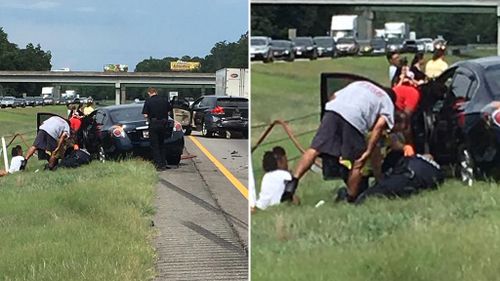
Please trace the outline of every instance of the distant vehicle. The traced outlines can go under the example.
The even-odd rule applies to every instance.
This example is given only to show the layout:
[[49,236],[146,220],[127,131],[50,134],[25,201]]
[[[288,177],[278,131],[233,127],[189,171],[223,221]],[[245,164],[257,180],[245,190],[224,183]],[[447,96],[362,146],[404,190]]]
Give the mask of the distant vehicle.
[[106,72],[128,72],[128,65],[122,64],[107,64],[103,66],[103,71]]
[[25,98],[26,102],[26,106],[30,106],[35,107],[36,105],[36,103],[34,97],[27,97]]
[[403,43],[403,45],[402,52],[415,53],[419,51],[418,48],[417,42],[414,40],[405,40]]
[[385,38],[385,29],[375,29],[374,31],[375,33],[374,38]]
[[41,93],[42,98],[48,98],[46,97],[54,98],[59,97],[59,95],[58,88],[54,87],[43,87]]
[[389,38],[387,41],[386,50],[392,52],[402,52],[404,47],[403,44],[404,43],[403,39],[399,38]]
[[2,109],[3,108],[10,107],[12,108],[15,108],[15,97],[11,96],[7,96],[3,98],[0,105]]
[[35,102],[35,106],[42,106],[44,105],[44,101],[42,97],[35,97],[33,98]]
[[369,41],[364,40],[362,41],[357,41],[359,45],[359,54],[363,55],[364,56],[372,55],[373,48],[371,46]]
[[46,105],[54,105],[55,103],[54,98],[52,97],[47,97],[43,98],[43,104]]
[[354,15],[334,15],[331,19],[330,32],[330,36],[333,37],[336,42],[341,38],[367,39],[360,35],[361,31],[361,17]]
[[424,44],[424,51],[427,52],[434,52],[434,50],[433,39],[429,38],[420,38],[422,39],[418,39],[417,42],[420,42]]
[[22,108],[26,107],[26,102],[24,98],[16,98],[14,104],[16,105],[13,107],[24,107]]
[[313,38],[313,40],[316,45],[317,49],[318,57],[335,57],[336,55],[335,41],[333,37],[327,36],[317,36]]
[[194,102],[191,108],[191,125],[194,130],[201,131],[202,136],[211,137],[215,134],[221,135],[234,132],[240,132],[246,139],[248,136],[248,99],[240,97],[214,96],[202,96]]
[[266,63],[268,62],[272,62],[273,58],[270,46],[271,39],[272,38],[260,36],[262,37],[251,37],[250,46],[250,56],[251,60],[261,60]]
[[89,100],[89,97],[79,97],[78,99],[80,104],[87,104]]
[[[498,180],[500,173],[500,110],[498,103],[500,99],[500,85],[498,81],[500,74],[500,57],[496,56],[457,62],[450,67],[426,87],[421,89],[426,97],[435,97],[429,103],[423,100],[424,104],[428,104],[423,110],[427,109],[428,117],[428,127],[430,131],[427,140],[430,148],[430,152],[438,163],[454,165],[456,174],[464,183],[471,185],[473,181],[479,178],[491,177]],[[431,83],[442,85],[447,85],[447,91],[444,95],[434,90],[442,87],[437,87]]]
[[312,37],[297,37],[291,40],[294,44],[294,50],[295,58],[299,58],[304,57],[311,59],[309,60],[313,60],[317,59],[318,55],[316,46],[313,41]]
[[337,53],[339,56],[348,55],[354,55],[358,54],[360,50],[360,46],[354,38],[341,38],[337,40],[336,45]]
[[385,38],[388,39],[392,38],[407,39],[409,38],[409,26],[407,23],[401,22],[386,22],[384,26],[385,34]]
[[438,38],[433,41],[434,50],[439,49],[441,49],[446,48],[447,44],[447,41],[442,38]]
[[295,57],[294,51],[293,48],[293,44],[291,41],[287,40],[272,40],[270,44],[272,55],[274,59],[282,59],[290,62],[294,61]]
[[219,96],[226,96],[249,97],[249,77],[247,68],[224,68],[216,71],[216,83],[215,94]]
[[53,72],[69,72],[71,71],[70,68],[59,68],[61,69],[50,70]]
[[370,45],[372,49],[372,54],[377,55],[385,54],[387,52],[386,47],[386,41],[382,38],[372,38],[374,39],[370,40]]

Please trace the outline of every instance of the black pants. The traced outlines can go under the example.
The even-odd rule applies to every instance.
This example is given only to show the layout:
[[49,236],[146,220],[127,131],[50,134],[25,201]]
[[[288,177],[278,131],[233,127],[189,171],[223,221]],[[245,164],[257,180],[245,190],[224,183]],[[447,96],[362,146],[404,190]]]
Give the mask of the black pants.
[[161,168],[166,166],[166,162],[165,157],[166,151],[164,142],[168,134],[166,120],[151,120],[149,127],[149,133],[151,148],[151,152],[153,157],[154,163],[157,168]]

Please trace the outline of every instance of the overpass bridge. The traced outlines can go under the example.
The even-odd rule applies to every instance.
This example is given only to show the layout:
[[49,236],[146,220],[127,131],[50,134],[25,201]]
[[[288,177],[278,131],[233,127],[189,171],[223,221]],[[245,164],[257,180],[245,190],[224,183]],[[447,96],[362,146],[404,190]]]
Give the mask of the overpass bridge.
[[431,12],[448,13],[468,13],[481,14],[496,13],[497,17],[497,53],[500,57],[500,0],[471,0],[467,1],[463,0],[413,0],[409,1],[393,0],[304,0],[250,0],[251,4],[265,4],[288,5],[340,5],[357,7],[357,10],[362,12],[365,17],[371,21],[373,18],[373,13],[379,11],[408,12],[422,12],[427,13]]
[[0,83],[11,83],[15,82],[22,83],[49,83],[63,85],[90,85],[105,86],[114,85],[115,89],[115,98],[116,104],[124,103],[126,96],[126,87],[138,86],[149,87],[174,87],[178,88],[183,87],[196,88],[200,88],[203,95],[206,88],[215,88],[215,73],[186,73],[164,72],[76,72],[32,71],[0,71]]

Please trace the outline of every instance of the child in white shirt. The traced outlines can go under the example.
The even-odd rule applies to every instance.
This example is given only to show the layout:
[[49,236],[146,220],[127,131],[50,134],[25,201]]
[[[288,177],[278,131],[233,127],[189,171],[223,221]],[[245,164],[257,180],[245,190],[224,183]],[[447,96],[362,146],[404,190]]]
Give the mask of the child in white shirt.
[[5,176],[9,174],[12,174],[21,170],[23,165],[24,160],[22,148],[20,145],[15,146],[17,147],[12,148],[11,155],[12,153],[11,165],[10,163],[9,169],[8,171],[2,170],[0,170],[0,177]]
[[[291,180],[292,176],[288,170],[288,161],[284,149],[280,147],[275,147],[272,151],[268,151],[264,154],[263,161],[263,168],[266,173],[262,179],[259,197],[256,203],[256,207],[263,210],[270,206],[280,204],[281,202],[281,198],[283,194],[285,186],[285,182]],[[293,202],[297,204],[299,203],[298,197],[294,196]]]

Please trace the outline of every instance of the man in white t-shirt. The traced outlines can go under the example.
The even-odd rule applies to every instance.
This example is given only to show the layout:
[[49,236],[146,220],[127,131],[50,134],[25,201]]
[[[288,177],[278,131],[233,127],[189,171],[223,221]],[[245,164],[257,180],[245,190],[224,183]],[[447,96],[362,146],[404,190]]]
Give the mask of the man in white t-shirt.
[[23,154],[22,147],[18,145],[12,149],[12,157],[10,165],[8,171],[2,170],[0,170],[0,177],[3,176],[17,172],[23,169],[24,157],[21,155]]
[[[325,104],[325,112],[320,125],[309,149],[305,151],[294,171],[292,180],[287,185],[284,195],[287,200],[291,200],[300,179],[311,167],[318,156],[329,157],[333,159],[336,164],[347,161],[351,164],[347,172],[343,177],[348,187],[348,201],[353,202],[359,193],[359,188],[362,178],[362,169],[376,147],[383,131],[394,129],[394,105],[395,95],[391,88],[385,89],[367,81],[355,81],[335,93],[335,98]],[[371,136],[365,141],[369,131]]]
[[[263,167],[266,172],[262,180],[259,197],[256,203],[256,208],[263,210],[270,206],[276,205],[281,203],[286,181],[291,181],[292,177],[288,169],[288,162],[285,151],[282,147],[275,147],[272,151],[268,151],[264,154],[263,163]],[[294,195],[292,203],[299,204],[299,200],[298,197]]]
[[37,135],[33,144],[27,152],[26,157],[27,162],[37,149],[40,149],[51,153],[48,167],[52,169],[56,166],[58,158],[62,158],[64,150],[64,144],[66,140],[70,137],[70,125],[68,121],[58,116],[53,116],[44,121],[40,126]]

